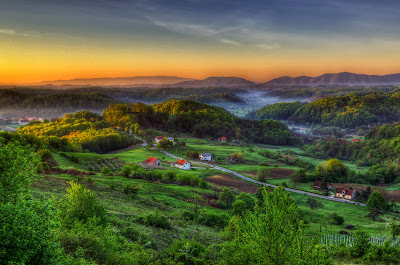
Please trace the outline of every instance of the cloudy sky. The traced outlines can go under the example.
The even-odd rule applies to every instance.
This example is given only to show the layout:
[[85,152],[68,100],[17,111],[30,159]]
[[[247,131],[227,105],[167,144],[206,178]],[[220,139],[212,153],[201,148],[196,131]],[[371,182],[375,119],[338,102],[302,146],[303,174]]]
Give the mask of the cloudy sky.
[[384,0],[267,0],[260,1],[226,0],[36,0],[0,0],[0,83],[25,82],[86,77],[108,77],[146,75],[172,75],[197,78],[212,76],[239,76],[255,81],[265,81],[281,75],[318,75],[323,73],[348,71],[358,73],[383,74],[400,72],[400,1]]

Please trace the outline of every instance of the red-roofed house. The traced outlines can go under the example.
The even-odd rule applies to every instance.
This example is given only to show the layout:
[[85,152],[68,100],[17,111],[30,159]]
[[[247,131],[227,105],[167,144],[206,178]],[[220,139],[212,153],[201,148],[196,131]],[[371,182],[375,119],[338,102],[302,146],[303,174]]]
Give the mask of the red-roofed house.
[[162,141],[165,137],[163,136],[157,136],[155,139],[155,143],[157,144]]
[[190,168],[191,166],[189,162],[186,161],[188,160],[184,160],[180,159],[174,164],[175,167],[185,170],[190,170]]
[[353,190],[345,188],[337,188],[336,193],[336,197],[352,200],[355,198],[355,190]]
[[149,157],[144,161],[142,162],[145,164],[149,165],[153,165],[160,166],[161,165],[161,161],[157,158],[153,157]]
[[356,142],[360,142],[360,139],[354,139],[350,142],[352,143]]
[[226,142],[227,141],[227,137],[220,137],[219,140],[221,142]]

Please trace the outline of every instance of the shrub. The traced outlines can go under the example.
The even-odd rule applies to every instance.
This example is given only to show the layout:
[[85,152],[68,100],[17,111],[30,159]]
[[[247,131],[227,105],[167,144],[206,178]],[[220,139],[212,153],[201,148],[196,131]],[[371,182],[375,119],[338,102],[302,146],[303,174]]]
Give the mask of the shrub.
[[133,171],[137,170],[140,166],[138,164],[134,163],[130,162],[132,163],[128,163],[124,165],[121,171],[121,175],[125,177],[129,177],[131,175],[132,171]]
[[42,174],[47,171],[51,169],[50,168],[47,162],[39,162],[37,165],[36,169],[36,173],[38,174]]
[[142,233],[139,229],[133,226],[129,226],[122,230],[121,234],[132,241],[138,241],[141,243],[146,243],[150,240],[149,239],[147,235]]
[[348,233],[348,232],[344,230],[340,230],[342,231],[339,231],[339,234],[347,235]]
[[131,183],[127,184],[124,184],[122,189],[123,193],[124,193],[128,195],[132,198],[136,197],[141,189],[141,187],[140,185],[136,185]]
[[239,199],[238,199],[232,204],[233,214],[235,215],[239,215],[239,216],[243,215],[246,211],[247,210],[247,206],[245,202],[243,200]]
[[355,228],[354,225],[349,225],[351,224],[348,225],[344,228],[349,229],[351,230]]
[[72,186],[67,189],[67,194],[61,199],[57,203],[57,205],[60,210],[59,212],[60,218],[63,224],[68,227],[72,226],[75,221],[79,221],[84,222],[91,218],[96,218],[100,224],[105,224],[106,220],[106,212],[105,207],[98,199],[93,193],[86,189],[82,185],[74,183],[73,181],[67,182]]
[[210,212],[201,212],[199,216],[199,223],[210,227],[219,228],[224,228],[227,224],[229,221],[229,216],[228,216],[225,214],[218,214]]
[[333,214],[332,212],[331,218],[334,222],[335,223],[339,225],[342,225],[344,223],[344,219],[341,215],[340,217],[335,211]]
[[163,215],[157,210],[153,213],[151,213],[147,215],[144,219],[144,223],[147,225],[155,227],[163,228],[167,229],[171,229],[171,224],[168,219],[168,218]]
[[44,162],[48,161],[53,158],[51,151],[47,149],[43,149],[39,150],[36,154],[40,157],[40,161]]
[[310,206],[311,210],[312,209],[322,208],[323,206],[323,204],[319,201],[313,198],[308,198],[306,203]]
[[212,264],[211,260],[207,262],[205,255],[206,249],[205,245],[195,240],[179,239],[180,240],[175,240],[167,250],[168,255],[172,257],[173,261],[177,264]]
[[181,217],[185,219],[186,220],[191,220],[193,221],[196,217],[195,213],[190,211],[184,211],[183,213],[182,211]]
[[103,167],[101,173],[103,175],[107,176],[112,175],[112,173],[111,169],[107,168],[108,167]]
[[218,201],[218,205],[219,203],[220,207],[230,209],[235,199],[233,192],[226,187],[224,187],[220,195]]

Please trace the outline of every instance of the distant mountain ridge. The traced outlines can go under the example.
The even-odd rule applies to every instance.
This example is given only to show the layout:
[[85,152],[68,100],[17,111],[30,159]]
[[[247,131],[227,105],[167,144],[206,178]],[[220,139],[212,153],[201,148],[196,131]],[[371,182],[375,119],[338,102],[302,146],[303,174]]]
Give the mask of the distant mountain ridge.
[[341,85],[352,86],[385,85],[400,85],[400,74],[378,75],[374,75],[358,74],[346,72],[341,73],[325,74],[315,77],[304,76],[292,77],[286,76],[280,77],[258,85],[260,87],[272,87],[295,86],[320,86]]
[[[85,86],[101,86],[105,87],[112,86],[128,87],[173,88],[181,87],[184,88],[206,88],[210,87],[229,88],[237,88],[255,90],[274,89],[288,87],[328,86],[355,86],[394,85],[400,85],[400,74],[378,75],[357,74],[355,73],[343,72],[341,73],[329,73],[314,77],[306,76],[291,77],[287,76],[279,77],[263,83],[257,83],[238,77],[208,77],[202,80],[175,76],[137,76],[127,77],[105,78],[83,78],[67,80],[63,80],[43,81],[38,83],[28,84],[19,84],[25,86],[58,86],[62,87]],[[0,84],[3,86],[8,84]]]
[[74,86],[79,85],[86,86],[84,85],[95,86],[126,86],[145,85],[149,84],[154,85],[173,84],[186,81],[192,81],[197,79],[189,78],[185,78],[174,76],[134,76],[130,77],[126,77],[106,78],[83,78],[67,80],[63,80],[43,81],[36,84],[43,85],[72,85]]
[[250,81],[243,78],[233,77],[209,77],[207,78],[202,80],[186,81],[175,84],[173,84],[173,87],[196,88],[212,87],[235,88],[252,88],[256,85],[255,83]]

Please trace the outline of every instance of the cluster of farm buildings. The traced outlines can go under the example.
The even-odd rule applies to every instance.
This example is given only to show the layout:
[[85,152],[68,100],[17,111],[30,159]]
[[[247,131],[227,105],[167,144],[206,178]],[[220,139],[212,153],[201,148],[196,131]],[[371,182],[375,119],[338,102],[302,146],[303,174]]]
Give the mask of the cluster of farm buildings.
[[[335,195],[336,197],[345,199],[354,200],[355,198],[355,194],[356,190],[352,189],[343,188],[341,187],[337,187]],[[321,190],[321,181],[317,180],[316,179],[312,187],[316,190]],[[329,191],[333,190],[332,189],[332,187],[330,183],[326,183],[326,189]]]

